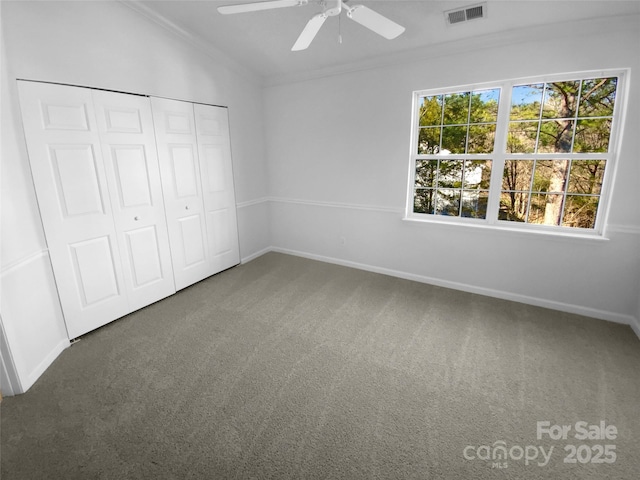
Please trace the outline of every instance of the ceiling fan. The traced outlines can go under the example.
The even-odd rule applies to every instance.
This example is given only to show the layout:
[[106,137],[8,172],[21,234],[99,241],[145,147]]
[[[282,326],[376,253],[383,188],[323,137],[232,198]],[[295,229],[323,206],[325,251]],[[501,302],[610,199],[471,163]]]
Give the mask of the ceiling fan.
[[[322,12],[312,17],[308,22],[292,48],[292,52],[307,49],[327,18],[331,16],[338,16],[344,10],[349,18],[387,39],[393,39],[403,33],[405,28],[380,14],[362,5],[348,6],[345,0],[320,0],[320,4],[323,8]],[[217,8],[220,14],[233,14],[288,7],[302,6],[308,4],[310,0],[271,0],[267,1],[221,6]]]

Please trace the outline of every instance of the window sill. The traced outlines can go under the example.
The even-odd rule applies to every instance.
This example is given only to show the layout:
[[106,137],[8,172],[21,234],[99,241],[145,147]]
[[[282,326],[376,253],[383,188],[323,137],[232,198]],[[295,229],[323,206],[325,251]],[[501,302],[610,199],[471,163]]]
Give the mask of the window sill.
[[576,233],[564,230],[560,231],[554,231],[550,229],[524,228],[513,227],[500,224],[488,224],[478,220],[468,219],[468,221],[460,220],[447,220],[444,218],[419,218],[404,216],[402,220],[411,224],[428,224],[445,225],[454,228],[467,228],[497,232],[504,232],[509,235],[532,236],[536,236],[552,240],[571,240],[590,241],[598,243],[604,242],[608,242],[610,239],[597,232],[589,233],[582,231]]

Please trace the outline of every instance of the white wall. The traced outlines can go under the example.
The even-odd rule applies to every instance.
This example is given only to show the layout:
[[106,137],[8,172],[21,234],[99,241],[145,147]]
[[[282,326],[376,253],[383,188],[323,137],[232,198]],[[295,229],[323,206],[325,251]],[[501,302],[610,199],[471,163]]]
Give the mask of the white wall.
[[[585,24],[538,30],[539,39],[522,41],[512,35],[504,37],[501,45],[479,49],[480,41],[459,50],[442,46],[390,66],[271,87],[264,91],[249,71],[214,53],[207,54],[118,2],[4,2],[0,2],[2,29],[1,75],[2,191],[0,276],[2,283],[0,330],[3,362],[9,353],[18,377],[18,391],[27,389],[63,348],[68,345],[30,175],[20,120],[15,79],[20,78],[75,84],[229,106],[241,252],[244,260],[274,248],[426,281],[626,322],[640,316],[638,293],[640,289],[640,204],[636,196],[640,165],[637,160],[640,96],[637,17],[608,23],[594,36]],[[411,96],[413,90],[511,78],[520,76],[611,67],[632,67],[628,120],[613,199],[608,242],[592,242],[433,224],[402,222],[408,172]]]
[[639,285],[637,290],[637,294],[638,302],[635,318],[631,325],[634,331],[639,338],[640,338],[640,285]]
[[[270,180],[272,242],[276,249],[452,287],[627,323],[638,314],[637,296],[640,276],[640,208],[637,195],[640,177],[639,146],[640,67],[638,17],[539,28],[471,42],[439,46],[380,68],[347,72],[271,86],[265,92],[266,137]],[[584,240],[467,227],[402,221],[407,187],[412,91],[542,74],[625,67],[632,68],[627,124],[611,206],[609,241]]]
[[3,358],[10,353],[15,364],[22,390],[26,390],[68,343],[67,336],[56,291],[30,173],[20,118],[16,82],[16,78],[65,83],[228,106],[229,112],[236,193],[240,239],[241,257],[250,258],[269,246],[268,207],[259,201],[267,195],[266,167],[263,155],[262,92],[259,81],[252,73],[214,52],[207,53],[118,2],[3,2],[1,6],[2,34],[2,204],[1,225],[2,325],[6,334],[7,348],[2,351]]

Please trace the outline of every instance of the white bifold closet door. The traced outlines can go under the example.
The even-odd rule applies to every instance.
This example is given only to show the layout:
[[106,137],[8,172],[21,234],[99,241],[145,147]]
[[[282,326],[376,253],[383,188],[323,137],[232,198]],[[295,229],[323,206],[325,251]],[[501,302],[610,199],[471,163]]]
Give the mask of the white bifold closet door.
[[122,260],[125,286],[131,311],[139,309],[175,292],[161,181],[157,155],[151,108],[148,97],[93,90],[92,91],[113,215]]
[[168,229],[172,255],[175,283],[178,290],[239,263],[239,253],[232,166],[230,153],[227,108],[152,97],[151,99],[162,179]]
[[74,338],[175,292],[161,186],[155,146],[153,125],[148,98],[67,86],[25,81],[19,81],[19,89],[21,106],[29,156],[48,247],[69,336]]
[[200,160],[206,221],[212,267],[216,271],[221,271],[239,263],[239,247],[231,155],[227,108],[198,104],[194,104],[194,108],[198,149]]

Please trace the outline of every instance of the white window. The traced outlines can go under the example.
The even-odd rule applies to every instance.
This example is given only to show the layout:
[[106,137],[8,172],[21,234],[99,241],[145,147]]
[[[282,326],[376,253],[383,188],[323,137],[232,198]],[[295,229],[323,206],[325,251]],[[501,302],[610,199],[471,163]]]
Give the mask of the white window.
[[602,233],[607,192],[618,149],[617,142],[621,113],[624,72],[617,71],[550,76],[456,88],[415,92],[410,183],[406,218],[417,220],[431,220],[502,227],[586,233]]

